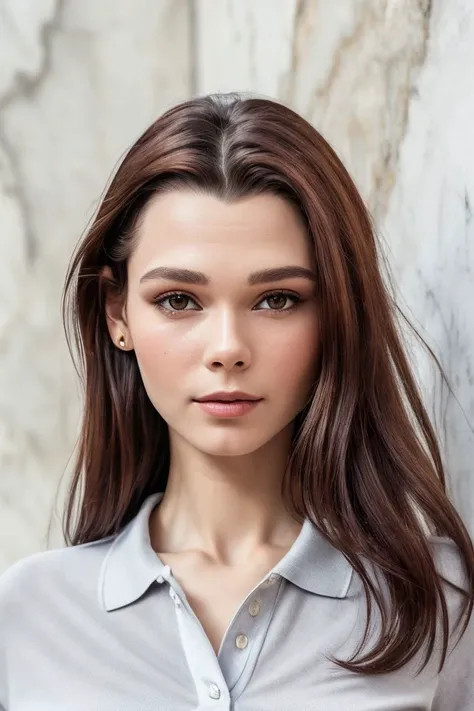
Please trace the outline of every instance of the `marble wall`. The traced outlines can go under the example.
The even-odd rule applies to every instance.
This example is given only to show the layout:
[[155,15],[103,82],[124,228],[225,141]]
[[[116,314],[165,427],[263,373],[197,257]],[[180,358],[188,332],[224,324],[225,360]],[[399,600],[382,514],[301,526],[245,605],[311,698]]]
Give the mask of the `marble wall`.
[[[474,115],[474,8],[470,0],[317,0],[133,0],[80,0],[0,0],[0,571],[16,559],[47,546],[46,532],[60,481],[67,483],[68,462],[76,440],[80,409],[79,388],[65,343],[59,308],[64,276],[70,255],[120,157],[158,113],[189,95],[214,91],[247,91],[288,102],[323,132],[345,161],[375,216],[393,271],[401,307],[442,360],[454,393],[445,391],[414,341],[413,354],[428,403],[439,420],[453,497],[474,531],[474,484],[470,466],[474,451],[474,274],[472,207],[474,203],[473,135]],[[60,494],[49,545],[59,543]]]
[[[54,510],[51,545],[56,544],[62,497],[67,483],[68,461],[76,441],[80,408],[78,383],[65,343],[60,312],[61,289],[70,255],[95,208],[106,183],[118,160],[156,115],[191,92],[191,13],[187,2],[168,0],[80,0],[0,0],[0,467],[0,569],[27,553],[46,547],[49,520]],[[60,479],[63,483],[57,506],[55,500]]]

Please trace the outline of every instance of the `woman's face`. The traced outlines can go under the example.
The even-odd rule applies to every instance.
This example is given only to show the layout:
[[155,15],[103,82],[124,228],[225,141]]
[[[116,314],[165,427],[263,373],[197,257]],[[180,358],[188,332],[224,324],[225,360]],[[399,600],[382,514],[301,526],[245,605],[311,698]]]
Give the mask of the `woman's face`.
[[[318,316],[314,280],[301,274],[257,280],[255,273],[290,267],[312,271],[309,240],[298,212],[284,199],[268,194],[243,199],[234,204],[225,204],[215,197],[184,191],[175,191],[155,197],[148,205],[139,229],[137,246],[128,263],[128,290],[123,322],[115,325],[113,335],[115,342],[124,334],[127,348],[133,348],[148,396],[169,427],[171,438],[182,438],[200,451],[216,455],[243,455],[257,450],[290,425],[306,403],[314,380],[318,350]],[[221,418],[203,411],[194,399],[222,390],[241,390],[263,399],[251,411],[241,417]],[[157,268],[172,270],[189,270],[203,275],[198,279],[153,273]]]

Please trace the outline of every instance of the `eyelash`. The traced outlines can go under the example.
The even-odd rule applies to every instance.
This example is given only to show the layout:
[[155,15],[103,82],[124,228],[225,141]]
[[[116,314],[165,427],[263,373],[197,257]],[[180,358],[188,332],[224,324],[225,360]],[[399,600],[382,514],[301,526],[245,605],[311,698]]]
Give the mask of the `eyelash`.
[[[282,290],[265,293],[262,297],[259,303],[268,299],[274,296],[284,296],[293,300],[294,302],[290,308],[282,309],[261,309],[261,310],[270,312],[273,314],[288,313],[293,311],[303,300],[302,298],[292,292]],[[184,296],[193,301],[196,301],[193,297],[185,292],[179,291],[174,291],[162,295],[153,300],[153,303],[160,309],[165,312],[168,316],[175,317],[180,314],[196,310],[192,309],[170,310],[162,305],[165,301],[176,296]]]

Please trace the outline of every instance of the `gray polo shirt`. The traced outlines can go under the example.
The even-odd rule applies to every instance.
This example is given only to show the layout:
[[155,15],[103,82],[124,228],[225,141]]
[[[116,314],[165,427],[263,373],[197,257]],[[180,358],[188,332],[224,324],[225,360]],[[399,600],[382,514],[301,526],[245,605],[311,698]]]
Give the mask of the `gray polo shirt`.
[[[347,659],[361,638],[366,617],[362,583],[343,555],[325,541],[308,519],[289,552],[247,596],[236,611],[216,655],[181,586],[151,547],[148,527],[149,515],[164,494],[154,494],[146,499],[136,517],[117,535],[87,544],[37,553],[14,563],[0,578],[0,707],[8,711],[429,711],[472,711],[474,707],[474,642],[473,623],[438,678],[436,667],[438,656],[416,677],[416,665],[421,656],[397,672],[375,676],[350,673],[332,664],[327,657]],[[444,575],[462,583],[455,547],[449,540],[432,537],[433,550]],[[460,604],[456,593],[448,592],[450,609],[453,614]],[[379,620],[377,616],[370,636],[375,642]]]

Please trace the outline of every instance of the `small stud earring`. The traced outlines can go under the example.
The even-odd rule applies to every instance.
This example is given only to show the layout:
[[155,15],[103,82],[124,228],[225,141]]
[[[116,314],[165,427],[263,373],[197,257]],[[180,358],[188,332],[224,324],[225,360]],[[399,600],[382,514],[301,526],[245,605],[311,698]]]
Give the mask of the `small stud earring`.
[[122,348],[125,347],[125,341],[123,336],[121,336],[119,340],[119,344]]

